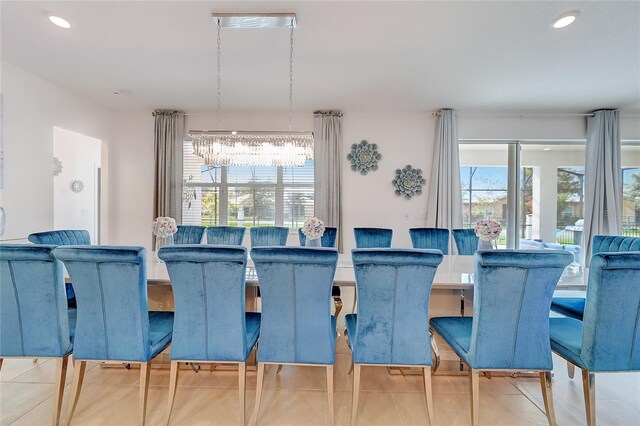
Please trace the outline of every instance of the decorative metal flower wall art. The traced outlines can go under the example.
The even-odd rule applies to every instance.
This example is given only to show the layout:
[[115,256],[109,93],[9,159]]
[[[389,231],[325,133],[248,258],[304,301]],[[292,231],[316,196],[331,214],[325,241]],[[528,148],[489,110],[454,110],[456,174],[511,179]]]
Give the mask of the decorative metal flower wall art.
[[63,167],[62,161],[57,157],[54,157],[53,160],[53,175],[56,176],[60,175],[62,173]]
[[395,169],[396,178],[392,182],[396,190],[395,191],[396,195],[403,196],[408,199],[416,195],[420,195],[422,192],[422,187],[426,184],[426,180],[422,177],[422,173],[421,169],[414,169],[409,165],[408,165],[402,169]]
[[374,171],[378,169],[377,161],[381,159],[381,154],[376,150],[378,149],[377,144],[369,144],[366,140],[362,140],[359,144],[352,144],[351,148],[351,152],[347,155],[347,159],[351,162],[351,169],[354,171],[359,171],[362,175],[366,175],[370,171]]
[[70,184],[70,186],[71,190],[75,193],[79,193],[83,190],[85,185],[84,184],[81,180],[73,180]]

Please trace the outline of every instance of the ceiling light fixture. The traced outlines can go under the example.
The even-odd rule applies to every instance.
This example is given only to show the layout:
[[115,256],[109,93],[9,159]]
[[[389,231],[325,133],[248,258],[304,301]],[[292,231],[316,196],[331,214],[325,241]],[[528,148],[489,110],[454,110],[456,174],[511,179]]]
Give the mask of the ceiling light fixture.
[[[292,132],[293,72],[293,31],[296,26],[295,14],[250,14],[246,15],[228,14],[212,14],[217,26],[217,108],[218,130],[201,131],[197,130],[189,131],[194,153],[203,158],[206,164],[214,166],[264,166],[303,167],[306,159],[313,159],[313,144],[314,140],[312,132]],[[230,28],[290,28],[289,69],[289,131],[229,131],[221,130],[221,95],[222,91],[221,74],[221,27]]]
[[51,22],[57,26],[62,28],[69,29],[71,26],[69,22],[62,18],[57,16],[52,15],[48,17],[48,18]]
[[559,16],[554,19],[553,23],[553,27],[557,29],[563,28],[568,26],[574,22],[581,12],[578,11],[570,11]]

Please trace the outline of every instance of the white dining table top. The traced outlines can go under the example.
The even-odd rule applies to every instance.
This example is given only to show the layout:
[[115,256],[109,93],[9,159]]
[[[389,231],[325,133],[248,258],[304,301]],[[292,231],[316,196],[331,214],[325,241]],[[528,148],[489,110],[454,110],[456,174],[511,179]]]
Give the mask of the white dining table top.
[[[443,261],[439,266],[434,279],[432,288],[437,289],[464,290],[473,288],[473,256],[445,255]],[[568,266],[558,283],[557,290],[584,290],[586,286],[586,278],[588,274],[584,268],[573,266]],[[155,253],[149,253],[147,264],[147,280],[149,285],[170,285],[170,278],[165,263],[158,262]],[[340,286],[355,286],[355,278],[350,253],[340,254],[333,284]],[[249,259],[246,280],[248,285],[253,286],[258,285],[258,278],[251,259]]]

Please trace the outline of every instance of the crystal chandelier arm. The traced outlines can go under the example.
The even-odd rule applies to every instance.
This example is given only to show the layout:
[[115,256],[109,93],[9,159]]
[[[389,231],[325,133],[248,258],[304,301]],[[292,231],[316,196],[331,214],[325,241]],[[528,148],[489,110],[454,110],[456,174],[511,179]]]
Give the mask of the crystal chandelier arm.
[[219,18],[217,21],[217,112],[218,130],[221,130],[221,22]]
[[294,40],[293,36],[294,32],[294,27],[295,26],[291,25],[290,30],[290,40],[289,63],[289,131],[293,130],[292,129],[292,112],[293,90],[293,44]]

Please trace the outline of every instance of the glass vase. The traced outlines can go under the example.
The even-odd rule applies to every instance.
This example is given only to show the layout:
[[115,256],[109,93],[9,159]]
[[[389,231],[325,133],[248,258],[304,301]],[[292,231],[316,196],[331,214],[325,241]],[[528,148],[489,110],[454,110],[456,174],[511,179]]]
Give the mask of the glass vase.
[[494,246],[493,241],[489,240],[478,239],[478,245],[477,249],[480,250],[489,250],[494,249]]
[[160,249],[161,248],[167,246],[172,246],[174,243],[173,235],[169,235],[171,236],[165,237],[156,236],[155,245],[155,249],[156,259],[159,263],[163,261],[157,255]]
[[306,238],[305,245],[307,247],[322,247],[321,240],[321,238],[312,239],[308,238]]

